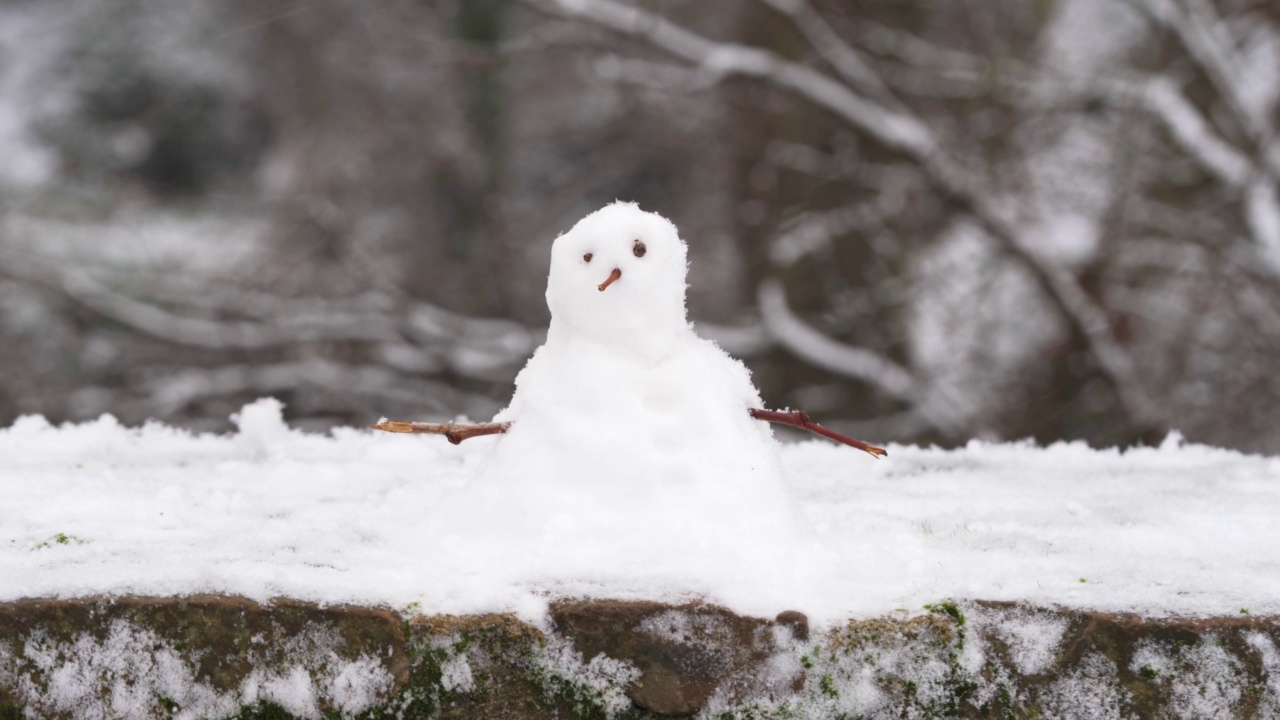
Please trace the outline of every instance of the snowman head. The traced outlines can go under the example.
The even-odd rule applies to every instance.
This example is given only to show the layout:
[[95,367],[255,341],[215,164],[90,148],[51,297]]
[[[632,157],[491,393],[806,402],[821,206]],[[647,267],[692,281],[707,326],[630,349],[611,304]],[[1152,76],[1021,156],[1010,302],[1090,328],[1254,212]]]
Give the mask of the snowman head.
[[643,211],[633,203],[616,202],[588,215],[554,241],[546,297],[553,325],[595,342],[644,350],[659,350],[688,327],[685,308],[687,249],[672,223],[659,215]]

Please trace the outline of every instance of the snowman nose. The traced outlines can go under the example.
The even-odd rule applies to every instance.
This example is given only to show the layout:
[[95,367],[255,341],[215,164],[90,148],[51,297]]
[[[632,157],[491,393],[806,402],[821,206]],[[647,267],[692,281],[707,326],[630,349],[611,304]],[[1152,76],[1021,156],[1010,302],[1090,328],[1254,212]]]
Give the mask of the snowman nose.
[[606,280],[598,286],[598,290],[602,292],[610,285],[621,277],[622,273],[620,269],[615,268]]

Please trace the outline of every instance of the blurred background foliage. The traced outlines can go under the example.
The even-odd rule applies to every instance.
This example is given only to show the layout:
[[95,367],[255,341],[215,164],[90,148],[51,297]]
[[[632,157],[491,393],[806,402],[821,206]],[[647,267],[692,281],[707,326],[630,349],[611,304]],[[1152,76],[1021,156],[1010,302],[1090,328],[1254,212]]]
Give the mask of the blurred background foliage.
[[690,313],[697,329],[749,363],[768,405],[799,407],[866,439],[958,444],[973,438],[1082,439],[1102,445],[1157,441],[1176,428],[1195,441],[1280,453],[1280,5],[1268,0],[728,0],[712,3],[605,0],[388,0],[375,4],[333,0],[6,0],[0,8],[0,423],[31,412],[62,422],[111,413],[132,424],[152,417],[195,428],[222,428],[239,405],[262,394],[283,398],[295,423],[313,429],[391,417],[485,419],[505,402],[515,373],[539,342],[549,316],[542,300],[550,242],[583,215],[617,198],[671,217],[690,245]]

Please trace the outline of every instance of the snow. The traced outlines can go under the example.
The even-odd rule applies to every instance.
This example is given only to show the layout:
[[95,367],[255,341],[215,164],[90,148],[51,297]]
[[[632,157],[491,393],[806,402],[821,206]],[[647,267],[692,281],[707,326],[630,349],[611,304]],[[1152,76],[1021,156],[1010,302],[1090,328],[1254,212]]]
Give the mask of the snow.
[[1272,716],[1280,716],[1280,653],[1270,638],[1261,632],[1251,632],[1246,635],[1246,641],[1261,657],[1263,671],[1267,679],[1263,694],[1260,700],[1260,711],[1264,714],[1268,713]]
[[[1209,634],[1198,644],[1191,646],[1145,641],[1137,647],[1130,665],[1130,671],[1144,674],[1151,682],[1172,682],[1171,702],[1168,709],[1171,717],[1180,718],[1229,717],[1240,701],[1248,681],[1239,660],[1223,648],[1215,635]],[[1266,653],[1262,646],[1254,645],[1260,649],[1265,665]]]
[[465,655],[457,655],[450,658],[441,665],[441,686],[447,692],[460,692],[464,693],[472,691],[475,686],[472,669]]
[[1067,629],[1068,622],[1066,618],[1039,614],[1020,609],[1016,609],[998,613],[994,625],[996,632],[1009,648],[1011,660],[1018,671],[1025,675],[1034,675],[1048,668],[1054,660],[1057,649]]
[[1095,652],[1086,656],[1075,671],[1051,684],[1044,700],[1045,718],[1123,718],[1122,708],[1131,703],[1131,697],[1116,679],[1117,669],[1113,662],[1100,653]]
[[570,696],[578,710],[587,707],[602,708],[606,717],[613,718],[632,707],[632,702],[625,692],[626,686],[638,679],[642,673],[629,663],[608,657],[602,653],[585,660],[580,652],[573,649],[572,641],[553,635],[531,658],[531,669],[539,676],[541,685],[548,694],[547,701],[558,702],[557,694]]
[[[636,565],[592,568],[574,551],[544,557],[533,575],[514,552],[508,562],[489,554],[480,565],[466,542],[434,543],[426,519],[468,483],[495,438],[476,438],[454,447],[439,437],[400,436],[344,427],[322,436],[288,429],[276,401],[260,401],[241,410],[239,433],[197,435],[159,424],[127,429],[109,417],[78,425],[52,426],[40,417],[23,417],[0,436],[0,600],[121,594],[168,596],[218,591],[263,600],[284,596],[320,602],[419,606],[424,613],[508,611],[539,620],[549,599],[559,596],[638,598],[676,602],[701,597],[743,613],[767,616],[787,608],[806,612],[816,624],[880,615],[948,598],[1002,600],[1158,615],[1259,615],[1280,613],[1280,559],[1270,549],[1280,544],[1280,460],[1171,441],[1158,448],[1098,451],[1081,445],[973,444],[954,451],[896,446],[878,463],[853,449],[818,441],[783,446],[781,456],[789,491],[810,532],[784,549],[794,562],[771,575],[754,571],[751,556],[728,568],[709,567],[661,515],[625,541],[669,558],[661,573]],[[619,541],[610,527],[599,527],[595,541],[606,546]],[[482,528],[493,521],[480,509],[467,522]],[[1040,655],[1030,650],[1020,665],[1032,670]],[[536,513],[563,500],[546,497]],[[1025,637],[1053,631],[1028,628]]]

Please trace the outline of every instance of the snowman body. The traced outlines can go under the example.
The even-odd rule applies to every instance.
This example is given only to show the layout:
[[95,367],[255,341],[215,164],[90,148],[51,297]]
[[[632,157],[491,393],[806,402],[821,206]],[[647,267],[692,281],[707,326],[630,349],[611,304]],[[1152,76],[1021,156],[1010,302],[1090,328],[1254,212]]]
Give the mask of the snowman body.
[[776,443],[768,425],[750,417],[747,409],[763,406],[745,367],[691,329],[685,317],[686,248],[669,221],[630,204],[616,203],[588,216],[554,242],[547,297],[552,314],[547,340],[519,374],[511,404],[494,419],[512,424],[497,440],[464,493],[502,535],[522,538],[522,549],[536,554],[538,547],[584,546],[597,561],[640,557],[651,533],[679,534],[691,552],[720,553],[750,547],[764,537],[776,541],[795,530],[794,514],[786,492]]

